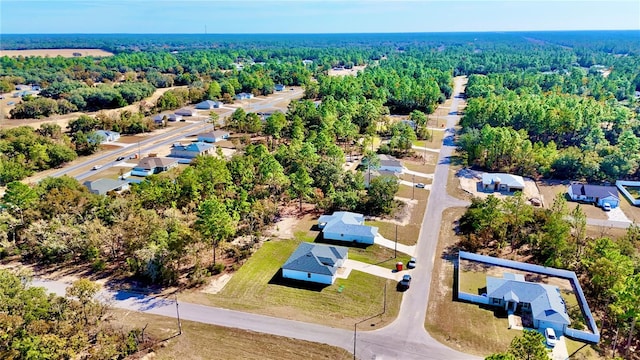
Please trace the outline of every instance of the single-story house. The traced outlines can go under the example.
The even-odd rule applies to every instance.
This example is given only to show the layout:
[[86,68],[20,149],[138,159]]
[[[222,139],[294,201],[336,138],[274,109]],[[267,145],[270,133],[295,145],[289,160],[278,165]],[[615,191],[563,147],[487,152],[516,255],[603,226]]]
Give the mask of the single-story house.
[[233,97],[238,100],[250,99],[254,97],[254,95],[250,93],[243,92],[238,94],[237,94]]
[[307,59],[303,59],[302,61],[303,65],[306,65],[304,66],[308,65],[313,64],[313,60]]
[[330,285],[334,283],[337,270],[341,267],[348,256],[348,249],[344,247],[322,244],[302,242],[288,259],[281,268],[283,278],[326,284]]
[[220,130],[213,130],[215,131],[201,133],[197,135],[198,142],[204,142],[213,143],[227,139],[228,139],[229,135],[229,132]]
[[615,208],[619,206],[619,199],[617,187],[613,186],[589,185],[587,184],[573,184],[569,186],[567,193],[572,201],[582,201],[596,204],[598,206],[602,207],[605,203],[609,204],[611,208]]
[[548,328],[552,328],[559,334],[563,334],[568,326],[571,322],[567,312],[564,300],[561,296],[558,287],[549,285],[525,281],[524,276],[510,273],[504,273],[502,278],[497,278],[489,276],[486,277],[487,285],[487,292],[488,304],[494,306],[503,307],[506,311],[511,313],[517,310],[524,312],[531,313],[533,321],[533,327],[541,329]]
[[133,176],[147,176],[165,171],[175,167],[178,165],[178,160],[174,158],[158,157],[146,157],[141,159],[137,165],[132,169],[131,174]]
[[483,191],[506,191],[511,192],[524,190],[525,184],[523,177],[517,175],[513,175],[504,173],[482,173],[482,187]]
[[387,171],[397,173],[403,173],[405,168],[399,160],[394,157],[383,154],[379,154],[378,157],[380,161],[380,167],[376,170]]
[[274,88],[276,92],[277,91],[281,91],[285,90],[286,86],[282,84],[276,84]]
[[196,110],[197,109],[204,110],[209,110],[217,108],[219,108],[222,106],[222,102],[218,101],[209,100],[205,100],[195,105]]
[[88,188],[90,192],[95,194],[104,195],[111,191],[119,192],[124,191],[129,189],[129,183],[124,180],[117,180],[104,178],[93,181],[87,181],[82,184]]
[[375,238],[378,233],[378,228],[373,226],[364,225],[364,216],[361,214],[339,211],[341,212],[335,212],[331,215],[322,215],[318,220],[318,226],[322,231],[324,239],[366,244],[373,244]]
[[179,143],[173,144],[170,153],[169,157],[183,158],[192,159],[200,155],[205,155],[210,154],[213,150],[213,145],[202,142],[196,142],[185,145]]
[[114,131],[104,130],[97,130],[96,129],[95,134],[102,138],[102,139],[101,143],[105,143],[112,142],[119,140],[120,136],[120,133]]
[[159,115],[155,115],[152,119],[155,123],[160,124],[165,120],[174,122],[175,121],[179,121],[183,119],[182,115],[174,114],[157,114]]
[[194,109],[186,108],[182,108],[176,111],[175,112],[176,115],[187,116],[195,116],[197,115],[197,111]]
[[369,170],[365,168],[363,171],[364,178],[365,188],[368,188],[370,181],[378,177],[383,176],[392,176],[396,178],[398,177],[398,173],[382,170],[372,170],[374,169]]

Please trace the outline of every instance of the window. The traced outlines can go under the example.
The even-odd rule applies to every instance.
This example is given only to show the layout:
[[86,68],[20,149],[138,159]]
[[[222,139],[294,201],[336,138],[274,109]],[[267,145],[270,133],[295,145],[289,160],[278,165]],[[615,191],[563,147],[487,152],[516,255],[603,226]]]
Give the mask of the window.
[[311,273],[307,273],[307,277],[310,278],[311,278]]

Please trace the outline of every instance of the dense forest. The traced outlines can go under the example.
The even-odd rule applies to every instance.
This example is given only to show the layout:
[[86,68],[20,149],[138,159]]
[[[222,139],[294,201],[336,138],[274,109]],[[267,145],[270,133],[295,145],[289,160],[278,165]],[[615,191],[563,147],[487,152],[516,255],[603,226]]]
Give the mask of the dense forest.
[[[639,177],[640,147],[640,47],[636,32],[574,33],[300,35],[264,37],[237,35],[224,38],[190,35],[154,36],[123,35],[11,36],[2,37],[4,48],[61,47],[95,47],[113,51],[115,56],[100,58],[0,57],[0,91],[12,92],[19,83],[40,86],[39,96],[25,96],[12,111],[10,121],[79,112],[66,129],[48,124],[37,130],[26,126],[0,130],[0,184],[7,186],[0,203],[0,255],[43,264],[89,265],[95,273],[109,273],[159,286],[173,285],[196,286],[225,268],[220,256],[239,262],[251,254],[254,244],[278,217],[283,207],[292,202],[302,211],[306,204],[321,211],[348,210],[374,215],[394,212],[397,178],[381,176],[365,187],[364,173],[343,170],[345,155],[355,153],[375,169],[377,156],[368,149],[380,138],[386,139],[379,152],[407,156],[416,138],[428,138],[427,117],[452,94],[454,76],[468,76],[466,107],[458,140],[460,160],[470,166],[542,178],[600,181]],[[638,228],[632,227],[623,239],[586,238],[580,210],[570,214],[559,199],[550,210],[532,209],[519,197],[507,201],[476,199],[460,222],[465,250],[495,252],[508,248],[541,264],[571,269],[580,274],[608,334],[623,329],[632,339],[638,312]],[[189,167],[151,176],[122,194],[94,195],[72,177],[48,178],[30,186],[18,181],[35,172],[56,167],[100,149],[93,132],[101,128],[131,134],[155,130],[149,115],[209,99],[232,103],[235,93],[272,94],[276,84],[303,86],[305,98],[291,103],[285,113],[276,112],[265,118],[239,108],[224,121],[227,128],[242,135],[233,143],[239,151],[228,160],[220,154],[198,157]],[[138,103],[159,88],[170,88],[151,106],[109,115],[100,111]],[[330,69],[363,66],[356,76],[329,76]],[[390,115],[407,115],[417,127],[391,121]]]

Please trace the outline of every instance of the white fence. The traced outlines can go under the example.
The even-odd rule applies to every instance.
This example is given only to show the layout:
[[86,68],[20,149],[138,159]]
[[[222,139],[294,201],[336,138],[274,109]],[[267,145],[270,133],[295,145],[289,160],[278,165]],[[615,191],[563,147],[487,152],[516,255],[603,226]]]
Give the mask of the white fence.
[[640,182],[636,181],[626,181],[618,180],[617,182],[616,180],[616,185],[620,192],[622,192],[632,204],[636,206],[640,206],[640,199],[635,199],[627,190],[624,186],[627,186],[640,187]]
[[[577,339],[593,343],[598,343],[600,339],[600,334],[576,275],[571,271],[547,267],[481,255],[471,253],[459,250],[458,267],[461,259],[465,259],[509,268],[543,274],[564,278],[571,281],[579,304],[588,326],[591,331],[586,331],[569,328],[565,329],[565,335]],[[476,303],[487,304],[489,299],[482,296],[461,292],[459,288],[460,280],[458,277],[458,299],[469,301]]]

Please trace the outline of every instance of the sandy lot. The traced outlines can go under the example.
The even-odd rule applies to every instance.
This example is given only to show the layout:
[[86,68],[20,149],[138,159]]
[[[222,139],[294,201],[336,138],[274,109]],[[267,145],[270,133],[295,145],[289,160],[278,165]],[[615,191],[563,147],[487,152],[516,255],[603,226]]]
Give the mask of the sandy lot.
[[[482,172],[466,169],[462,169],[457,173],[461,188],[475,197],[486,198],[490,195],[493,195],[499,198],[504,198],[513,195],[513,193],[503,192],[488,192],[480,191],[480,184],[482,180]],[[524,178],[525,182],[524,196],[528,199],[535,198],[542,200],[543,204],[546,204],[554,199],[546,199],[541,195],[535,182],[529,178]]]
[[0,56],[7,56],[11,57],[26,56],[24,57],[30,56],[53,57],[60,56],[68,58],[74,57],[73,53],[80,53],[82,57],[87,56],[100,57],[113,56],[114,54],[110,52],[99,49],[32,49],[28,50],[0,50]]
[[351,69],[337,70],[331,69],[328,71],[328,75],[331,76],[356,76],[358,72],[359,71],[363,70],[367,67],[365,66],[355,66]]

